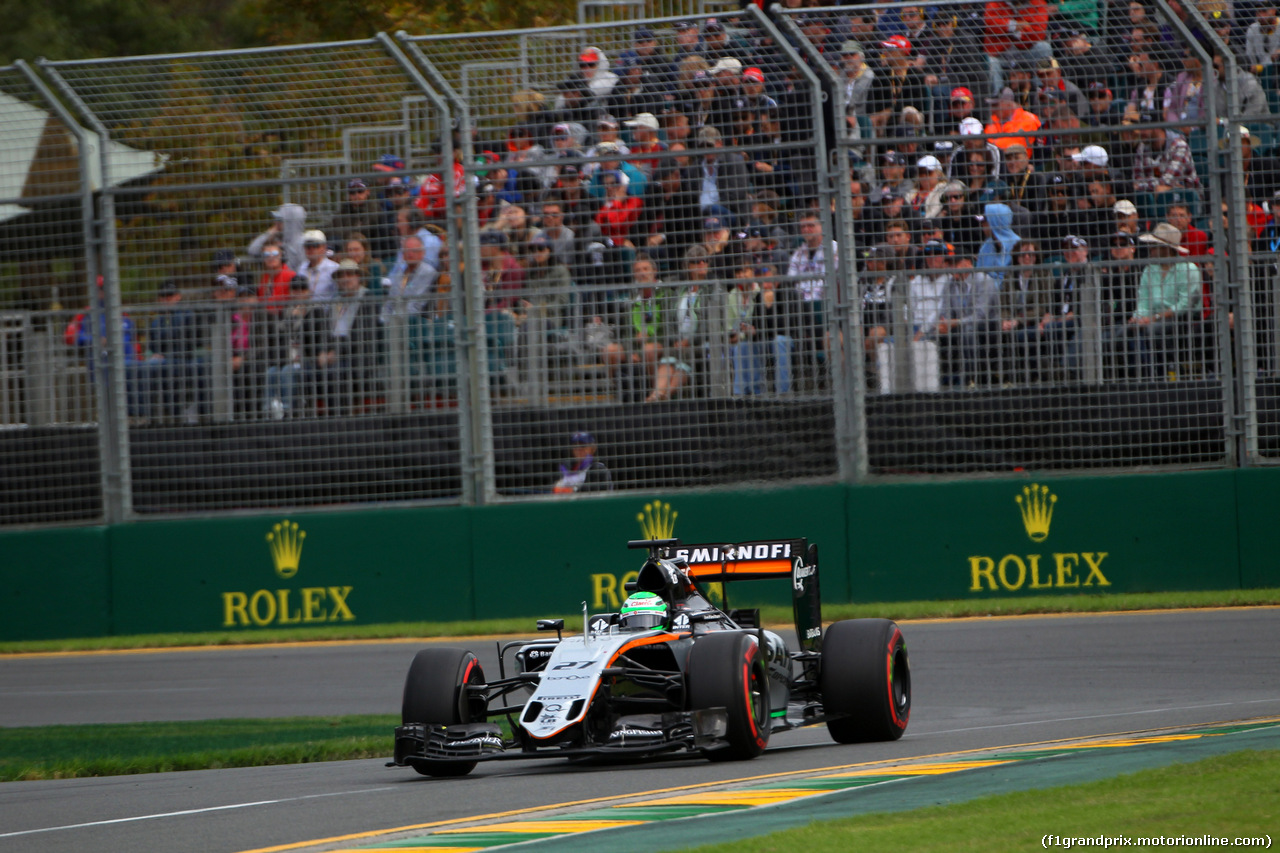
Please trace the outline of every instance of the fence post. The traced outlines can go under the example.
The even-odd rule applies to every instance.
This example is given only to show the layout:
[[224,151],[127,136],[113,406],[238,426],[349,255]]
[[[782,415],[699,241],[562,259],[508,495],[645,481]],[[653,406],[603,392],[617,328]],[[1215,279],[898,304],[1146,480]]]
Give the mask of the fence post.
[[[1209,222],[1215,223],[1222,200],[1226,202],[1229,223],[1227,234],[1219,227],[1212,228],[1216,255],[1215,270],[1223,270],[1220,278],[1215,271],[1214,301],[1227,309],[1214,311],[1214,333],[1219,346],[1223,377],[1227,377],[1233,355],[1236,367],[1230,378],[1224,378],[1224,387],[1233,391],[1235,396],[1227,428],[1229,440],[1235,437],[1236,465],[1250,466],[1258,458],[1258,405],[1255,382],[1258,371],[1258,331],[1253,311],[1255,288],[1263,285],[1255,281],[1254,268],[1250,253],[1243,172],[1243,152],[1237,117],[1241,112],[1239,88],[1239,67],[1234,52],[1221,39],[1197,9],[1187,8],[1217,53],[1223,57],[1227,92],[1227,176],[1228,198],[1216,200]],[[1209,85],[1218,83],[1211,62],[1204,72]],[[1234,311],[1237,332],[1232,336],[1227,311]],[[1211,153],[1211,163],[1218,163],[1217,153]],[[1235,276],[1230,275],[1230,266],[1235,267]]]
[[[109,137],[105,127],[55,69],[41,58],[37,64],[63,98],[89,122],[97,136],[96,142],[25,62],[15,63],[78,141],[81,182],[81,211],[84,241],[86,290],[89,302],[92,334],[89,359],[97,392],[98,439],[100,458],[104,523],[124,521],[132,515],[132,502],[126,406],[120,395],[126,393],[130,377],[126,374],[121,295],[115,248],[114,205],[108,189],[110,177]],[[102,188],[100,206],[95,206],[93,179],[95,153],[99,158]],[[102,277],[101,300],[97,284]]]
[[[814,69],[819,69],[835,94],[834,114],[838,119],[844,112],[845,91],[834,70],[779,4],[770,7],[777,25],[786,31],[784,36],[757,7],[748,6],[762,21],[762,26],[774,32],[777,44],[793,63],[803,71],[814,91],[814,134],[819,156],[819,196],[824,235],[824,253],[837,262],[827,264],[826,298],[834,303],[830,318],[832,383],[837,461],[842,482],[865,480],[868,469],[866,426],[866,385],[860,287],[858,278],[849,186],[850,174],[848,133],[836,122],[837,151],[827,152],[825,128],[827,110],[820,81]],[[798,44],[810,61],[806,63],[791,44]],[[830,214],[832,199],[835,205],[835,217]]]
[[[441,112],[452,117],[448,131],[442,134],[443,160],[442,179],[446,201],[448,238],[450,244],[451,302],[456,319],[455,337],[458,354],[458,401],[463,479],[463,502],[479,504],[491,502],[496,496],[492,418],[489,385],[482,273],[478,237],[478,221],[474,183],[465,165],[474,163],[471,110],[404,31],[399,31],[395,43],[383,34],[390,51],[398,44],[412,61],[404,60],[396,48],[397,60],[425,88],[441,94],[450,107]],[[454,129],[461,144],[461,159],[464,165],[464,187],[454,186]],[[458,259],[456,248],[461,245],[463,257]]]
[[[1220,40],[1207,20],[1195,8],[1183,7],[1211,41],[1214,49],[1223,54],[1228,86],[1228,110],[1226,131],[1228,162],[1226,181],[1231,197],[1228,209],[1231,220],[1231,241],[1219,226],[1211,228],[1215,251],[1213,296],[1216,357],[1222,382],[1225,447],[1224,454],[1237,467],[1246,456],[1241,446],[1235,382],[1224,374],[1232,361],[1231,337],[1227,319],[1230,311],[1240,311],[1249,298],[1240,299],[1241,283],[1232,279],[1229,268],[1233,265],[1240,275],[1249,276],[1249,243],[1244,231],[1246,224],[1243,180],[1243,162],[1239,129],[1232,117],[1238,114],[1238,95],[1233,54]],[[1215,175],[1221,168],[1216,143],[1218,132],[1215,97],[1202,98],[1206,106],[1206,145],[1208,149],[1210,178],[1210,224],[1218,217],[1223,202],[1221,186]],[[1182,18],[1173,11],[1166,0],[1157,0],[1158,6],[1189,48],[1195,51],[1204,69],[1204,86],[1217,87],[1211,55]]]

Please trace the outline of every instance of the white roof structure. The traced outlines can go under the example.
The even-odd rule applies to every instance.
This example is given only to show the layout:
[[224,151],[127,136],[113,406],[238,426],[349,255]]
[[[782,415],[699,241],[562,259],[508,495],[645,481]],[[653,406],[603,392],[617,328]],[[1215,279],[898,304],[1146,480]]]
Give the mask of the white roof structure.
[[[22,204],[24,200],[36,201],[43,197],[80,192],[82,187],[78,141],[59,118],[48,111],[6,94],[0,92],[0,223],[27,213],[32,209]],[[137,149],[111,140],[109,144],[111,185],[116,186],[163,169],[168,155]],[[92,148],[89,159],[89,184],[95,192],[104,187],[100,152],[101,141],[96,133],[86,130],[86,141]]]

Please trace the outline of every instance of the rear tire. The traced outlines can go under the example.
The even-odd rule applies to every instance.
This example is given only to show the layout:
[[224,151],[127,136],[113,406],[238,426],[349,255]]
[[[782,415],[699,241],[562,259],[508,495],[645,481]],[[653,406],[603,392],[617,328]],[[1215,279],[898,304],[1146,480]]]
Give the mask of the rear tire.
[[711,761],[744,760],[758,757],[767,746],[771,728],[768,681],[761,651],[750,635],[739,633],[714,633],[698,638],[692,646],[685,675],[688,706],[692,711],[725,706],[728,715],[727,746],[707,753]]
[[827,714],[843,715],[827,721],[828,730],[835,741],[842,743],[898,740],[905,731],[909,720],[911,701],[911,686],[909,661],[902,633],[893,621],[882,619],[856,619],[837,622],[831,625],[823,637],[820,684],[824,709]]
[[[402,702],[402,724],[417,723],[452,725],[483,721],[485,717],[485,704],[483,700],[468,697],[463,685],[484,683],[485,679],[478,658],[469,651],[453,648],[430,648],[419,651],[413,660],[406,679]],[[463,762],[420,760],[412,765],[419,774],[437,777],[453,777],[466,775],[474,769],[477,762]]]

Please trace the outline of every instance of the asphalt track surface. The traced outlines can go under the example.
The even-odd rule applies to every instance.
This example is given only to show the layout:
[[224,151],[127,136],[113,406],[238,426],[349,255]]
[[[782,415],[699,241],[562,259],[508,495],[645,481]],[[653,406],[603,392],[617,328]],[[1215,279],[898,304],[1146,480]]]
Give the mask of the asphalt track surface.
[[[387,769],[381,760],[6,784],[0,786],[0,851],[205,851],[225,853],[716,781],[872,761],[1280,714],[1280,608],[1241,609],[904,623],[913,669],[913,714],[908,734],[897,743],[841,746],[830,742],[823,727],[776,734],[766,755],[750,763],[714,764],[697,759],[619,766],[581,767],[558,761],[489,762],[460,780],[431,780],[403,768]],[[0,725],[398,712],[401,681],[417,645],[395,643],[0,658]],[[492,640],[474,645],[488,669],[494,653]]]

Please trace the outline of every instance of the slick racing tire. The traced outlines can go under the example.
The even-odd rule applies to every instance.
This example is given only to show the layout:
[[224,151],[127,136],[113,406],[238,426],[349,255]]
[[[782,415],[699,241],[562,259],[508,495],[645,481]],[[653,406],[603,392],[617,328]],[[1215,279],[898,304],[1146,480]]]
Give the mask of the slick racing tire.
[[[485,679],[478,659],[469,651],[453,648],[430,648],[419,651],[412,662],[405,683],[402,704],[402,724],[421,723],[449,725],[484,721],[485,717],[485,703],[482,699],[468,698],[463,685],[484,683]],[[440,777],[463,776],[475,768],[476,762],[417,760],[413,765],[415,770],[424,775]]]
[[692,646],[686,670],[687,700],[690,711],[722,707],[727,709],[728,723],[726,735],[727,745],[706,753],[712,761],[745,760],[759,756],[767,746],[771,725],[767,676],[762,654],[751,635],[739,633],[714,633],[698,638]]
[[822,644],[820,687],[825,714],[838,716],[827,721],[828,730],[835,741],[845,743],[898,740],[908,725],[911,701],[911,687],[909,661],[902,633],[893,621],[882,619],[858,619],[835,622],[825,633]]

